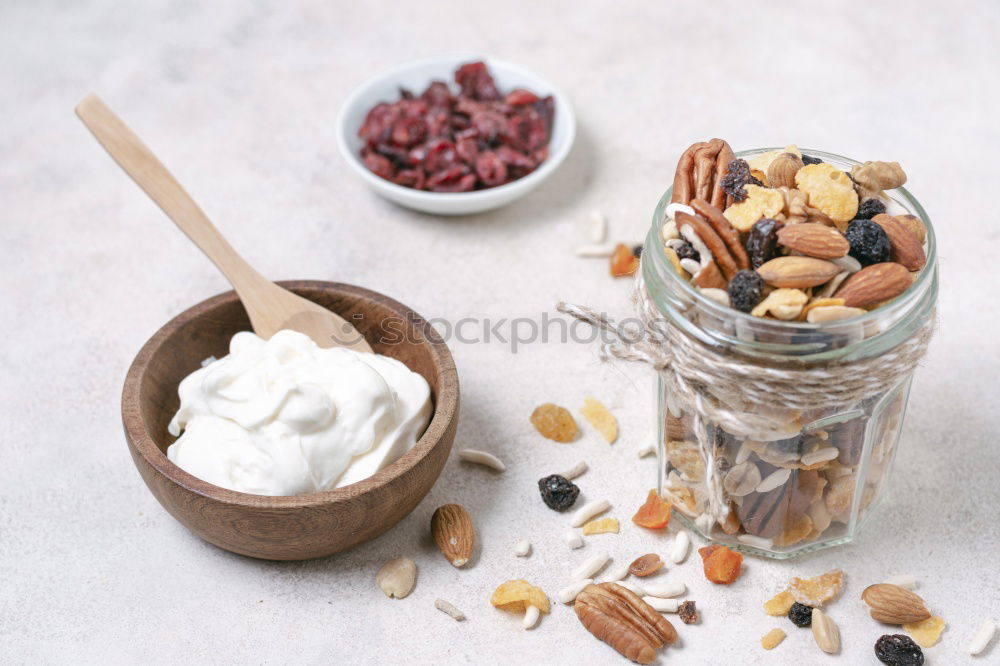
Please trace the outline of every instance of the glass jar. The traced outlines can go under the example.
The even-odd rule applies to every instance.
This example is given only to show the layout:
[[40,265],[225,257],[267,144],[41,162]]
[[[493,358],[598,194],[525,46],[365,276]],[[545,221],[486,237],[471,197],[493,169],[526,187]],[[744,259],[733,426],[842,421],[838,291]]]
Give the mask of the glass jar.
[[[710,540],[759,555],[780,559],[850,541],[885,493],[900,434],[913,371],[903,373],[890,387],[852,403],[796,411],[779,404],[740,404],[735,421],[765,415],[784,426],[758,433],[747,423],[714,424],[701,406],[705,400],[727,401],[728,387],[699,383],[692,394],[672,391],[661,373],[658,385],[658,489],[675,504],[675,514],[693,530]],[[927,229],[925,265],[910,288],[890,303],[856,318],[818,324],[758,318],[709,300],[675,271],[664,252],[661,230],[671,195],[669,188],[658,203],[642,257],[641,272],[650,303],[668,324],[698,343],[726,356],[770,368],[828,368],[835,373],[837,363],[860,361],[885,355],[919,332],[934,316],[938,285],[935,235],[923,207],[904,188],[888,191],[890,214],[912,214],[920,217]],[[808,153],[847,171],[859,161],[808,149]],[[737,153],[745,158],[773,149],[761,149]]]

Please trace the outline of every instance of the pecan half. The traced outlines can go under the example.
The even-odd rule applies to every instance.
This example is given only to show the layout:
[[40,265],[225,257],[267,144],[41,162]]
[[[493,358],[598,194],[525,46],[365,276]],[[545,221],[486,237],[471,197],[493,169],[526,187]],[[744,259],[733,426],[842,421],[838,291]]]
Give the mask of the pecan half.
[[607,643],[624,656],[637,663],[648,664],[655,660],[657,650],[676,641],[677,635],[673,625],[637,595],[617,584],[607,582],[595,585],[589,585],[576,597],[574,609],[582,624],[597,638]]
[[715,262],[721,270],[727,282],[733,277],[739,268],[727,245],[706,220],[699,216],[690,215],[683,212],[678,212],[675,217],[677,226],[680,230],[685,225],[690,225],[696,234],[709,249]]
[[727,202],[727,196],[722,187],[721,182],[728,172],[728,165],[734,158],[734,154],[728,143],[722,139],[714,138],[707,142],[698,142],[690,146],[682,155],[678,163],[674,178],[671,202],[689,204],[694,197],[710,202],[718,208],[724,208]]
[[699,199],[693,199],[690,203],[691,207],[701,216],[705,218],[713,229],[724,242],[736,264],[738,269],[750,269],[749,257],[741,240],[740,234],[724,215],[720,207]]

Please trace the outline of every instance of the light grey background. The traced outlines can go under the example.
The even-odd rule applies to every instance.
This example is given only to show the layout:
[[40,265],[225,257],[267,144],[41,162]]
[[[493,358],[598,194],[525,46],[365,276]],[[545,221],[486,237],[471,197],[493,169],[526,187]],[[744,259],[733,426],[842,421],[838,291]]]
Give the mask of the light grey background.
[[[642,369],[601,366],[590,345],[532,344],[514,355],[502,344],[452,345],[463,385],[458,447],[486,448],[503,456],[510,468],[501,476],[451,460],[430,496],[390,534],[341,556],[305,563],[265,563],[231,555],[192,537],[155,503],[129,461],[119,421],[119,391],[128,363],[147,337],[179,310],[227,288],[221,276],[110,160],[72,114],[72,107],[90,90],[98,91],[150,144],[246,257],[269,277],[343,280],[384,291],[428,317],[539,317],[562,298],[627,313],[628,282],[609,279],[604,262],[573,257],[591,208],[607,212],[614,239],[640,241],[681,150],[693,141],[721,135],[737,149],[794,142],[864,159],[898,160],[939,230],[942,281],[939,332],[915,381],[892,495],[856,544],[782,564],[750,559],[741,580],[727,590],[706,583],[696,556],[663,577],[686,581],[704,616],[701,626],[678,625],[684,646],[666,651],[663,663],[874,663],[871,645],[884,630],[866,616],[858,597],[864,586],[896,572],[916,575],[929,605],[950,623],[940,645],[927,652],[930,664],[998,663],[999,647],[977,661],[964,656],[964,646],[985,615],[1000,619],[997,582],[998,426],[997,258],[998,98],[1000,5],[994,2],[443,2],[6,2],[0,5],[0,295],[4,304],[0,361],[0,661],[193,663],[476,662],[624,662],[583,630],[569,608],[559,606],[531,633],[487,603],[492,588],[507,578],[528,577],[554,596],[578,561],[601,547],[622,561],[669,543],[626,522],[654,480],[653,462],[634,453],[652,418],[652,379]],[[408,59],[454,50],[482,51],[527,66],[560,85],[574,103],[581,131],[571,158],[542,189],[506,209],[468,219],[443,219],[414,214],[375,198],[335,152],[333,119],[343,98],[367,77]],[[821,656],[807,633],[759,608],[792,575],[814,575],[833,567],[845,569],[849,587],[830,612],[842,628],[843,655]],[[569,552],[559,538],[568,520],[541,506],[534,481],[582,458],[593,467],[579,482],[587,499],[609,498],[624,528],[620,536],[593,537],[584,551]],[[551,400],[575,409],[590,393],[617,407],[622,439],[611,448],[591,433],[569,446],[541,440],[527,422],[534,405]],[[483,552],[468,570],[451,569],[428,540],[429,514],[449,500],[467,505],[477,524]],[[403,601],[387,600],[373,583],[377,566],[399,553],[414,557],[420,570],[416,591]],[[436,596],[453,601],[470,617],[460,625],[432,608]],[[790,634],[776,651],[764,654],[757,641],[773,625]],[[530,559],[515,559],[511,546],[522,535],[536,546]]]

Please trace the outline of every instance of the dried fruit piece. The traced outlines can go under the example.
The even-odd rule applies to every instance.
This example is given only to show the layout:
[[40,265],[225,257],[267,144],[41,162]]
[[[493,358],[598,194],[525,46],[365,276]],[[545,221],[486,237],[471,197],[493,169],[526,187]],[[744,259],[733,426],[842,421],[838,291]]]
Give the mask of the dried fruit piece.
[[498,586],[492,595],[490,601],[493,606],[506,611],[523,613],[528,605],[536,607],[543,613],[548,613],[550,609],[549,600],[542,589],[531,584],[522,578],[505,582]]
[[809,627],[811,624],[813,607],[796,602],[793,603],[788,612],[788,617],[797,627]]
[[883,635],[876,642],[874,646],[875,655],[879,661],[890,666],[921,666],[924,662],[924,657],[921,649],[910,637],[900,634],[893,635]]
[[770,218],[763,218],[754,223],[750,230],[746,243],[746,247],[752,268],[757,268],[776,256],[778,233],[784,226],[783,222]]
[[564,512],[572,507],[580,492],[580,488],[561,475],[555,474],[539,479],[538,486],[544,503],[550,508],[560,512]]
[[686,600],[680,604],[677,611],[680,618],[685,624],[696,624],[699,620],[699,614],[696,608],[696,602],[691,600]]
[[732,307],[744,312],[750,312],[761,301],[765,285],[764,281],[759,274],[751,270],[740,270],[733,277],[727,287],[727,293]]
[[432,535],[439,549],[449,562],[456,567],[461,567],[465,565],[471,556],[474,545],[475,535],[473,524],[470,516],[463,506],[456,504],[447,504],[439,507],[435,511],[432,517],[431,527]]
[[628,246],[622,243],[616,245],[610,259],[610,273],[612,277],[621,277],[633,275],[640,265],[640,261]]
[[736,229],[742,232],[749,231],[756,222],[763,218],[772,218],[781,213],[784,207],[784,198],[780,191],[755,185],[746,185],[744,188],[747,193],[747,197],[744,201],[731,205],[725,210],[724,215]]
[[933,616],[920,622],[912,623],[906,623],[902,625],[903,629],[923,648],[927,648],[931,647],[937,643],[946,626],[944,619],[939,616]]
[[638,577],[647,577],[659,571],[665,565],[658,554],[653,553],[649,553],[636,558],[628,567],[628,573]]
[[706,578],[713,583],[729,585],[740,576],[743,556],[725,546],[711,545],[699,549],[699,553],[703,559],[703,567]]
[[872,220],[856,219],[848,225],[845,235],[850,245],[850,255],[856,259],[864,266],[890,261],[891,255],[891,244],[885,230],[878,224]]
[[822,651],[829,654],[834,654],[838,652],[840,648],[840,641],[839,628],[835,622],[818,608],[814,608],[812,612],[811,627],[813,638]]
[[594,535],[608,533],[613,533],[617,534],[619,531],[619,521],[615,518],[609,517],[588,522],[583,525],[582,532],[585,535]]
[[787,615],[791,609],[792,605],[796,603],[790,592],[786,589],[765,603],[763,607],[767,614],[773,616],[778,616]]
[[884,202],[876,198],[870,198],[862,201],[856,214],[854,219],[872,219],[875,215],[886,213],[886,207]]
[[781,628],[773,628],[762,637],[761,642],[762,647],[766,650],[771,650],[782,642],[786,636],[786,634]]
[[796,602],[813,607],[821,608],[839,595],[843,588],[844,576],[843,571],[836,569],[814,578],[802,579],[796,577],[792,578],[789,584],[788,590]]
[[597,638],[605,642],[625,657],[637,663],[648,664],[655,660],[657,650],[676,641],[677,635],[671,623],[632,591],[614,583],[603,583],[598,585],[588,585],[577,597],[573,608],[582,624]]
[[605,439],[609,443],[614,443],[618,435],[618,425],[615,416],[600,402],[594,398],[590,397],[586,397],[580,411],[587,420]]
[[660,498],[655,490],[650,490],[645,502],[638,510],[632,518],[632,522],[638,526],[650,529],[663,529],[668,525],[671,513],[671,507],[670,503]]
[[401,556],[389,561],[378,570],[376,577],[376,581],[381,590],[390,598],[402,599],[410,593],[415,585],[416,571],[416,564],[409,558]]
[[746,199],[747,194],[744,188],[746,185],[751,184],[759,186],[764,185],[761,181],[751,175],[749,165],[745,160],[737,158],[733,160],[728,164],[726,176],[721,180],[721,186],[724,192],[730,197],[730,201],[740,202]]
[[809,205],[820,210],[835,222],[843,223],[852,220],[857,212],[859,200],[851,178],[844,172],[829,164],[823,163],[805,166],[795,174],[796,188],[807,194]]
[[923,600],[913,592],[904,588],[891,584],[881,583],[870,586],[864,590],[861,596],[870,609],[870,614],[875,620],[889,624],[903,625],[903,624],[920,622],[932,617]]
[[537,407],[533,412],[530,418],[531,422],[542,436],[555,441],[564,443],[572,441],[576,437],[578,430],[577,425],[570,412],[566,409],[551,403],[546,403]]

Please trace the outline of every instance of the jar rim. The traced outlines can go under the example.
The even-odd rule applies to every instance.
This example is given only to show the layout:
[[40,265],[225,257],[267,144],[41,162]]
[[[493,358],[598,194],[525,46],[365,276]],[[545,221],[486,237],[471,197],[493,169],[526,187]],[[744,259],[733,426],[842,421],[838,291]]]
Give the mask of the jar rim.
[[[671,184],[661,197],[654,212],[652,226],[648,237],[657,239],[652,254],[660,265],[669,269],[658,273],[661,277],[667,275],[672,284],[693,301],[715,316],[726,317],[763,327],[773,326],[775,331],[821,333],[833,331],[844,325],[864,325],[893,313],[900,315],[915,307],[934,279],[937,265],[936,248],[936,237],[932,222],[920,202],[904,187],[889,190],[886,195],[896,201],[895,193],[904,201],[907,208],[920,218],[926,229],[926,262],[915,280],[907,289],[888,304],[858,316],[834,321],[817,323],[774,320],[757,317],[717,302],[706,296],[674,270],[665,253],[661,233],[665,208],[669,204],[673,188]],[[859,160],[820,150],[804,148],[800,152],[830,161],[853,165],[862,165]],[[768,147],[735,152],[736,157],[749,157],[775,150],[783,150],[783,147]],[[644,248],[643,257],[647,256],[648,248]]]

